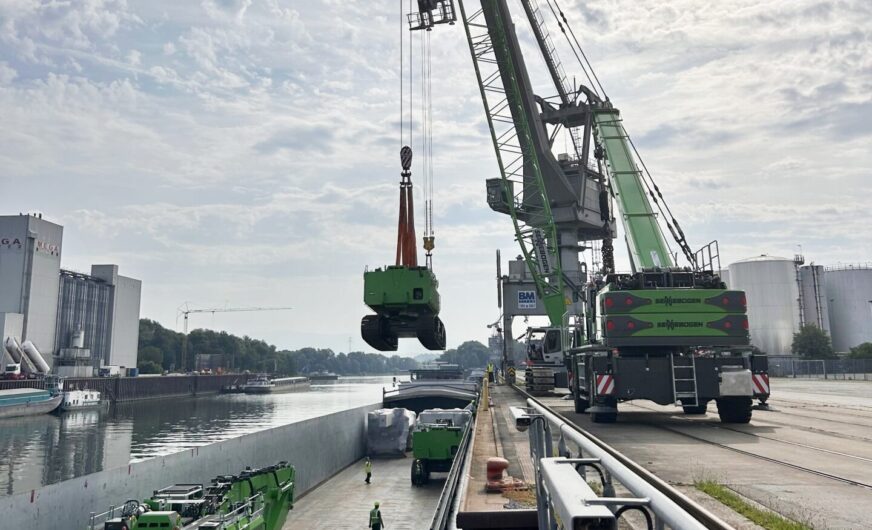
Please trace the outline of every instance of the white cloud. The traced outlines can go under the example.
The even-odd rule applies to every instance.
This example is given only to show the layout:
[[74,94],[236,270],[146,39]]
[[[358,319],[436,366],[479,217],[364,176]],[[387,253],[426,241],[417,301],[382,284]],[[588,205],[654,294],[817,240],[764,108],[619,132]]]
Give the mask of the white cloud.
[[[16,210],[40,210],[66,224],[65,265],[86,270],[91,262],[117,261],[125,272],[144,279],[144,314],[172,325],[178,304],[305,305],[289,328],[280,317],[264,316],[262,328],[229,330],[262,336],[282,346],[302,346],[300,337],[324,336],[323,346],[345,349],[362,315],[360,275],[364,267],[388,264],[394,255],[398,169],[398,12],[392,3],[267,1],[137,2],[91,0],[65,3],[7,2],[0,4],[0,182],[20,189]],[[788,255],[798,243],[818,263],[870,259],[872,242],[865,229],[872,162],[872,31],[869,2],[730,0],[718,3],[683,0],[590,0],[560,2],[689,238],[698,245],[718,237],[726,261],[763,253]],[[433,31],[436,254],[450,342],[486,336],[485,324],[495,319],[493,252],[499,246],[507,257],[517,254],[509,221],[485,206],[484,179],[498,175],[461,25]],[[527,32],[520,28],[536,88],[548,85]],[[568,71],[574,60],[551,25]]]

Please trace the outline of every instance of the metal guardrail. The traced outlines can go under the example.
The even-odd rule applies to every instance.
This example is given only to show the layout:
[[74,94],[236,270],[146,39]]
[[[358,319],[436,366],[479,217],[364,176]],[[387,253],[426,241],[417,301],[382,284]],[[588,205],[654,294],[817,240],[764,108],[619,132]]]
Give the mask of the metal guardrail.
[[475,433],[476,418],[472,418],[458,447],[457,455],[454,460],[450,469],[438,501],[436,509],[430,526],[430,530],[444,530],[451,527],[451,515],[455,512],[454,508],[458,490],[466,463],[470,457],[468,450]]
[[[562,441],[568,440],[574,443],[579,449],[577,456],[590,456],[596,458],[605,469],[636,497],[651,499],[649,506],[657,518],[656,528],[662,528],[664,523],[675,529],[692,529],[735,530],[731,526],[679,491],[590,433],[574,424],[516,386],[516,390],[526,397],[528,404],[535,413],[541,415],[560,437]],[[551,440],[547,441],[550,449]]]

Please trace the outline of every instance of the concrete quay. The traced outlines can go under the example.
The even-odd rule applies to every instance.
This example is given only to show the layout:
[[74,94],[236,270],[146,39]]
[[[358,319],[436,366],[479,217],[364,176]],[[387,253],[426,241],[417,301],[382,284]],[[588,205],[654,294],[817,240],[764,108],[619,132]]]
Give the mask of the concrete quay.
[[[575,414],[571,402],[555,397],[542,399],[547,405],[668,482],[687,492],[694,493],[693,482],[701,480],[714,480],[771,509],[795,520],[808,523],[817,529],[872,529],[872,382],[799,380],[772,378],[771,411],[754,410],[750,425],[726,425],[720,423],[713,402],[706,416],[685,416],[678,407],[661,406],[645,401],[621,403],[617,424],[593,424],[587,414]],[[728,522],[739,528],[755,528],[752,523],[727,510]]]

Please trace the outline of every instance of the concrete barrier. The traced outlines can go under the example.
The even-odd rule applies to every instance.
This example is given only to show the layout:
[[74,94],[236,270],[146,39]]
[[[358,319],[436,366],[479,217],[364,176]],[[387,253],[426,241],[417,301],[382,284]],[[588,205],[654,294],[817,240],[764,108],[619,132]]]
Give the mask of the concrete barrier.
[[0,511],[3,528],[61,528],[74,530],[86,528],[90,512],[104,512],[111,505],[121,506],[126,499],[143,499],[159,488],[176,483],[208,483],[217,475],[237,473],[247,467],[263,467],[285,459],[296,467],[295,496],[300,496],[350,464],[363,457],[366,449],[365,423],[367,412],[381,407],[379,402],[352,409],[294,423],[185,451],[87,475],[12,496],[0,498]]

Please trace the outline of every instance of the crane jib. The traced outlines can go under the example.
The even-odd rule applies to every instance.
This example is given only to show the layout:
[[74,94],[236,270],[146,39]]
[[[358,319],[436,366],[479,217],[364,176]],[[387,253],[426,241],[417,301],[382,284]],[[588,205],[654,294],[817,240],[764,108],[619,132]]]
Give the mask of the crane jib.
[[674,264],[655,212],[651,205],[642,180],[643,176],[635,161],[631,147],[618,110],[613,108],[606,107],[595,110],[594,114],[595,134],[598,142],[604,147],[608,177],[617,201],[633,267],[635,271],[651,268],[672,268]]

